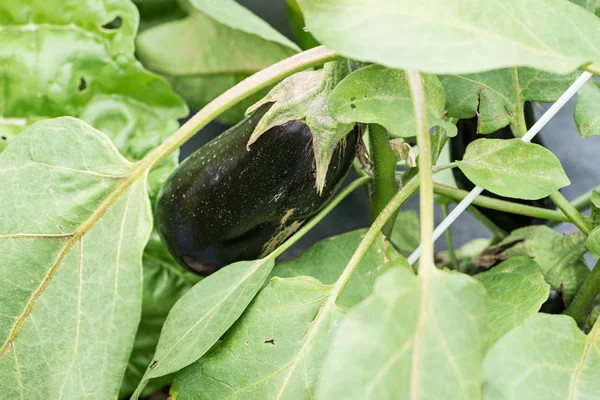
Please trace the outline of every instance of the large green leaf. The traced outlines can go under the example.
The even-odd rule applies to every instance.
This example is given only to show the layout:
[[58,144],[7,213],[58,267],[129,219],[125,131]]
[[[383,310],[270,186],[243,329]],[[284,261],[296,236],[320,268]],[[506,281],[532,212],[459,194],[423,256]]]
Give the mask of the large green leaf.
[[354,252],[364,233],[360,230],[323,240],[309,249],[295,260],[278,265],[273,272],[276,276],[265,289],[261,291],[244,315],[227,334],[222,342],[203,358],[177,375],[173,391],[178,399],[194,398],[211,399],[234,398],[273,398],[298,399],[311,398],[315,390],[318,375],[328,348],[337,330],[338,321],[345,311],[369,295],[376,278],[389,268],[402,265],[409,270],[406,260],[392,249],[381,235],[373,242],[337,300],[331,285],[335,284]]
[[[582,256],[587,252],[585,236],[578,233],[565,236],[545,226],[532,226],[515,230],[506,238],[488,251],[491,254],[497,254],[500,259],[516,256],[523,256],[531,258],[538,264],[546,281],[554,289],[562,292],[567,306],[589,273],[590,272]],[[499,255],[497,250],[502,250]]]
[[470,277],[459,273],[434,270],[429,278],[417,277],[402,269],[392,269],[376,281],[374,294],[354,308],[343,320],[320,374],[316,399],[420,399],[447,399],[468,400],[481,398],[482,367],[486,341],[486,330],[487,320],[484,289]]
[[527,143],[519,139],[478,139],[468,145],[462,161],[457,161],[458,167],[472,182],[494,193],[505,197],[535,200],[546,197],[561,188],[570,185],[570,180],[566,175],[559,161],[554,154],[539,144]]
[[597,399],[600,392],[600,326],[598,322],[587,336],[581,332],[572,318],[561,315],[538,314],[532,317],[522,326],[508,333],[492,348],[486,357],[484,371],[484,400],[528,400],[533,399],[556,400],[570,400]]
[[400,211],[397,215],[391,237],[392,243],[404,254],[410,254],[420,245],[419,224],[419,218],[417,212],[413,210],[408,211]]
[[[385,127],[392,136],[401,137],[407,137],[414,136],[416,130],[413,105],[407,78],[404,71],[388,69],[378,65],[370,65],[351,73],[338,84],[330,95],[328,105],[331,115],[340,122],[349,123],[357,122],[370,123],[375,123]],[[428,121],[431,126],[441,125],[452,136],[456,135],[456,126],[441,119],[445,109],[446,97],[442,86],[435,75],[423,75]]]
[[[200,280],[200,276],[187,271],[180,267],[175,260],[171,257],[162,243],[157,233],[153,232],[145,249],[143,259],[143,290],[142,317],[121,389],[120,397],[131,395],[135,390],[142,378],[145,370],[152,360],[164,322],[172,306],[195,284]],[[160,387],[171,382],[173,376],[168,376],[163,379],[159,378],[151,381],[144,392],[147,396]]]
[[[163,79],[145,70],[134,58],[134,37],[138,23],[138,15],[134,5],[129,1],[101,0],[86,0],[71,2],[59,0],[44,1],[25,0],[4,2],[0,6],[1,23],[0,36],[0,72],[4,96],[0,101],[0,130],[4,130],[2,126],[23,127],[36,120],[61,116],[73,116],[84,120],[110,137],[123,155],[132,161],[137,161],[159,144],[179,126],[176,119],[187,115],[187,108]],[[150,193],[155,195],[177,162],[177,154],[173,154],[162,166],[150,174]]]
[[463,118],[478,116],[478,132],[485,134],[492,133],[508,125],[517,125],[525,101],[555,102],[580,74],[576,71],[567,75],[559,75],[528,68],[510,68],[473,74],[440,76],[440,80],[444,87],[446,94],[446,108],[450,117]]
[[[334,307],[323,311],[327,317],[316,318],[333,286],[326,286],[311,277],[300,276],[292,278],[273,278],[268,286],[261,291],[243,316],[226,335],[224,339],[199,361],[177,375],[172,391],[176,399],[205,399],[209,400],[226,399],[309,399],[314,389],[319,368],[337,328],[338,321],[344,311]],[[317,324],[316,328],[307,331],[311,325]]]
[[431,73],[471,73],[513,66],[526,66],[558,73],[568,73],[589,62],[600,64],[600,51],[590,37],[600,37],[600,20],[582,8],[563,0],[512,0],[494,1],[468,0],[374,0],[297,0],[306,18],[308,30],[323,44],[347,57],[381,64],[393,68],[408,68]]
[[488,348],[510,330],[522,324],[525,320],[539,311],[541,306],[547,299],[549,295],[550,287],[545,281],[539,267],[535,261],[525,257],[513,257],[488,271],[475,276],[483,285],[488,293]]
[[578,94],[574,110],[574,119],[579,133],[583,138],[600,135],[600,85],[597,81],[593,80],[581,89]]
[[[348,263],[367,230],[358,230],[329,238],[319,242],[308,249],[298,258],[277,265],[273,271],[274,276],[283,277],[312,276],[327,285],[334,284]],[[380,234],[367,251],[336,302],[340,307],[351,308],[370,294],[374,283],[378,276],[387,271],[392,265],[410,268],[404,257],[400,256],[389,243],[385,240],[384,236]]]
[[145,179],[139,179],[126,189],[120,188],[135,166],[123,158],[107,137],[83,122],[67,117],[35,123],[17,136],[0,156],[0,247],[0,392],[4,398],[43,399],[75,398],[80,399],[115,399],[133,343],[141,312],[142,252],[151,230],[150,204],[147,197]]
[[[136,40],[138,57],[148,68],[164,75],[195,110],[201,108],[220,94],[248,76],[295,53],[298,47],[248,10],[232,0],[195,0],[190,15],[182,19],[164,23],[142,32]],[[220,116],[219,121],[226,123],[234,123],[243,117],[244,111],[264,94],[259,93],[245,100]]]
[[209,350],[240,316],[260,289],[271,272],[274,265],[273,259],[269,257],[254,261],[241,261],[230,265],[203,279],[178,300],[169,313],[161,333],[154,356],[133,398],[137,399],[148,380],[166,375],[180,370],[194,362]]

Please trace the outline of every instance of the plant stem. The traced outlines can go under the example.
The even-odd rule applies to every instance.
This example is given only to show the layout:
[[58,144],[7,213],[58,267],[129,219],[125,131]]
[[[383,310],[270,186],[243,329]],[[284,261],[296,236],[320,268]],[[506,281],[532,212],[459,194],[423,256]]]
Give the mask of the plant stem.
[[435,173],[445,170],[450,169],[457,167],[457,166],[456,162],[452,162],[444,165],[434,165],[432,168],[432,172]]
[[[451,263],[455,270],[459,270],[459,264],[454,250],[452,238],[451,229],[449,228],[444,233],[445,237],[448,255]],[[443,203],[441,206],[443,215],[444,218],[448,217],[449,212],[449,208],[447,203]]]
[[[373,222],[397,192],[399,184],[396,180],[396,165],[398,158],[397,154],[390,145],[388,131],[380,125],[374,124],[370,124],[368,129],[369,135],[369,143],[371,160],[373,161],[375,178],[370,187],[371,218],[371,222]],[[395,220],[393,215],[386,223],[382,230],[387,237],[391,236],[392,231]]]
[[581,232],[588,236],[593,228],[592,224],[569,202],[558,190],[549,196],[550,198],[557,206],[570,220],[574,224],[578,227]]
[[497,243],[503,239],[507,236],[507,232],[500,228],[492,221],[475,207],[471,205],[467,208],[468,212],[482,224],[485,228],[489,230],[492,235],[491,243]]
[[415,193],[419,186],[418,174],[401,188],[391,200],[384,208],[372,224],[361,241],[344,270],[336,282],[332,294],[331,298],[333,302],[338,298],[355,270],[366,253],[368,249],[386,223],[397,211],[403,203]]
[[278,257],[282,254],[301,238],[317,224],[343,200],[352,192],[357,188],[372,180],[372,177],[364,176],[355,180],[347,186],[324,208],[316,215],[312,218],[300,229],[292,236],[270,254],[269,256],[274,258]]
[[419,266],[419,274],[426,277],[431,275],[435,269],[433,232],[434,226],[434,210],[433,187],[431,146],[426,113],[425,96],[421,76],[417,71],[411,70],[406,70],[413,102],[413,108],[415,117],[417,132],[416,132],[419,155],[418,163],[420,174],[420,222],[421,254]]
[[583,326],[586,318],[593,304],[594,300],[600,291],[600,261],[598,261],[579,289],[571,303],[565,311],[564,314],[568,315],[575,319],[579,326]]
[[592,203],[591,198],[593,191],[597,191],[600,190],[600,186],[598,186],[582,194],[575,199],[571,201],[571,203],[579,212],[586,210],[590,208]]
[[[543,219],[561,222],[568,222],[571,220],[561,212],[512,202],[479,195],[471,204],[490,209],[501,211]],[[434,183],[434,191],[435,193],[456,201],[460,201],[466,197],[469,192],[437,183]]]

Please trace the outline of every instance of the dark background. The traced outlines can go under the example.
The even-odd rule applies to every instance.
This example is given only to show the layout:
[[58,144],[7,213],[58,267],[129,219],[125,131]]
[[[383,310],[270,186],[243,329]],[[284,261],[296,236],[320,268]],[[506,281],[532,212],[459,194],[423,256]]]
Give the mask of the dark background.
[[[573,100],[557,114],[540,134],[545,145],[558,157],[571,181],[571,185],[563,189],[563,194],[570,200],[582,193],[600,184],[600,164],[597,160],[597,155],[600,150],[600,136],[583,139],[578,135],[573,119]],[[308,234],[295,245],[285,256],[286,258],[295,256],[316,241],[352,230],[369,226],[369,204],[366,188],[360,188],[350,195]],[[237,0],[243,5],[265,20],[280,32],[292,39],[294,39],[288,24],[285,0]],[[489,233],[469,213],[465,213],[451,226],[455,247],[477,237],[490,237]],[[217,135],[226,130],[227,126],[211,123],[182,147],[181,154],[182,159]],[[561,224],[556,229],[567,234],[577,229],[571,224]],[[418,195],[404,205],[403,209],[418,209]],[[445,248],[444,240],[438,240],[435,247],[440,250]],[[442,220],[439,207],[436,211],[436,224]],[[352,170],[346,181],[350,181],[358,177]],[[544,111],[536,110],[537,118]],[[546,109],[546,105],[541,106]]]

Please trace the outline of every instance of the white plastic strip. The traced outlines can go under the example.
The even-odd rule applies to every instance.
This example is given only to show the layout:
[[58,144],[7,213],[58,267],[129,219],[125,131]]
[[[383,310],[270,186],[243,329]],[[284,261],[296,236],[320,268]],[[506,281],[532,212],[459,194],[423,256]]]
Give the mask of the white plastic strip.
[[[528,131],[521,139],[527,142],[531,141],[540,131],[557,113],[585,84],[594,74],[585,71],[559,98],[542,116]],[[476,186],[449,214],[436,228],[433,233],[433,237],[434,243],[450,226],[469,206],[475,199],[478,196],[483,192],[483,188]],[[413,265],[419,259],[421,252],[420,245],[408,258],[409,265]]]

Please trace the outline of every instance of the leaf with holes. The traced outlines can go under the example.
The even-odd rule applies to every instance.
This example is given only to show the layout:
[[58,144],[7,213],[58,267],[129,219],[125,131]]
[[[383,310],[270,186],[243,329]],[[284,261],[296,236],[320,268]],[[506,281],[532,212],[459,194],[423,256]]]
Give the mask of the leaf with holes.
[[335,284],[362,238],[364,231],[360,230],[320,241],[295,260],[280,264],[273,271],[274,276],[269,285],[259,293],[244,315],[225,336],[224,340],[197,362],[177,375],[173,390],[178,399],[195,398],[209,399],[234,398],[275,398],[296,399],[311,398],[327,350],[337,330],[338,321],[347,310],[370,294],[374,280],[389,268],[402,267],[412,273],[405,259],[388,246],[381,235],[373,242],[337,300],[331,285]]
[[[388,69],[378,65],[371,65],[353,72],[341,81],[335,88],[329,96],[328,105],[330,114],[338,121],[344,123],[352,123],[357,122],[378,124],[386,128],[393,137],[407,137],[414,136],[416,130],[413,105],[407,78],[404,71]],[[449,136],[455,136],[457,131],[455,125],[442,120],[446,100],[443,87],[435,75],[423,75],[423,81],[426,99],[428,121],[431,126],[440,126],[444,128]]]
[[194,362],[209,350],[240,316],[260,289],[271,272],[274,265],[273,259],[268,257],[263,259],[252,261],[241,261],[223,268],[202,280],[181,297],[171,309],[162,330],[153,359],[132,398],[136,400],[150,379],[160,377],[180,370]]
[[596,399],[600,390],[600,321],[596,324],[587,336],[579,329],[572,318],[562,315],[537,314],[526,321],[524,325],[511,331],[493,346],[485,359],[483,388],[485,400],[516,399]]
[[592,14],[582,8],[563,0],[508,0],[483,2],[479,0],[432,0],[416,2],[412,0],[380,0],[375,3],[361,0],[297,0],[305,16],[308,31],[321,43],[349,58],[378,63],[391,68],[407,68],[429,73],[471,73],[513,66],[526,66],[558,73],[568,73],[592,61],[594,69],[600,65],[600,51],[590,37],[600,37],[600,21]]
[[457,162],[458,167],[473,183],[498,195],[506,197],[533,200],[545,197],[563,187],[570,185],[570,181],[564,172],[560,163],[554,154],[542,146],[531,143],[526,143],[519,139],[478,139],[469,144],[462,160]]
[[525,257],[513,257],[488,271],[474,276],[486,288],[488,295],[487,305],[488,309],[488,348],[505,334],[512,329],[522,324],[525,320],[539,311],[542,304],[548,299],[550,287],[545,281],[539,267],[535,261]]
[[480,399],[483,360],[485,347],[487,318],[485,306],[485,292],[482,286],[465,274],[433,270],[429,278],[417,277],[402,269],[394,269],[377,279],[374,294],[354,308],[343,320],[321,371],[316,399],[418,399],[422,400],[435,399]]
[[128,187],[122,186],[134,169],[134,165],[125,160],[105,136],[81,121],[67,117],[34,123],[14,139],[0,156],[0,179],[3,183],[0,192],[0,284],[0,393],[7,398],[43,398],[112,399],[117,396],[140,317],[142,276],[141,257],[151,229],[150,205],[147,197],[145,179],[139,179]]
[[337,329],[337,324],[344,311],[327,302],[333,286],[327,286],[310,277],[299,276],[292,278],[273,278],[267,287],[261,291],[242,318],[235,324],[220,343],[196,363],[178,374],[171,390],[177,399],[202,399],[213,400],[230,398],[245,399],[308,399],[314,388],[320,364]]
[[[52,0],[43,2],[27,1],[11,1],[2,3],[2,27],[0,31],[0,74],[3,78],[3,92],[8,94],[0,104],[0,133],[6,129],[20,130],[34,121],[61,116],[73,116],[82,119],[109,136],[123,155],[132,161],[138,161],[179,127],[177,119],[187,115],[187,108],[165,80],[145,70],[134,57],[134,38],[139,19],[134,5],[128,1],[100,0],[72,1]],[[161,166],[150,173],[149,189],[152,196],[156,195],[166,178],[177,164],[177,154],[172,154]]]
[[[293,54],[299,49],[295,44],[274,29],[264,21],[233,0],[221,0],[217,2],[206,0],[193,0],[189,15],[184,18],[158,25],[141,33],[136,41],[138,55],[146,67],[165,76],[185,99],[193,109],[199,109],[223,92],[252,74]],[[231,124],[238,122],[243,116],[246,109],[262,97],[265,93],[258,93],[225,112],[218,118],[221,122]]]

